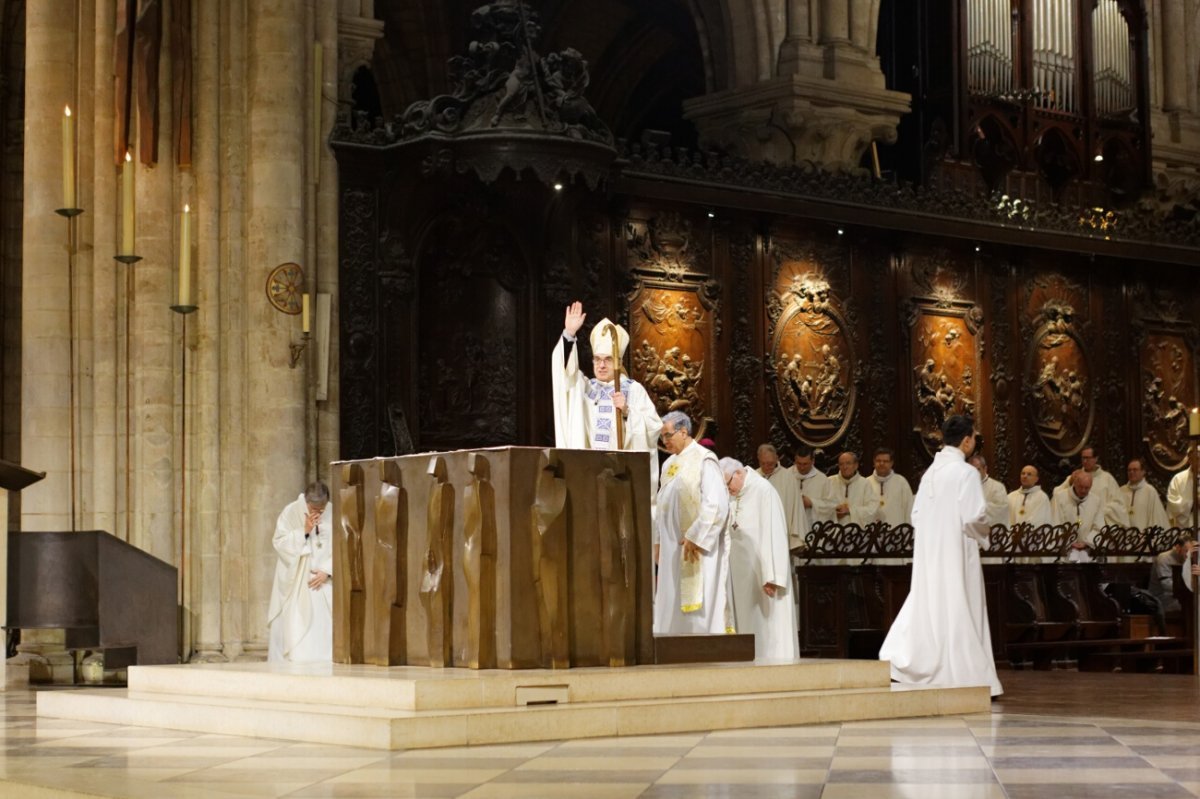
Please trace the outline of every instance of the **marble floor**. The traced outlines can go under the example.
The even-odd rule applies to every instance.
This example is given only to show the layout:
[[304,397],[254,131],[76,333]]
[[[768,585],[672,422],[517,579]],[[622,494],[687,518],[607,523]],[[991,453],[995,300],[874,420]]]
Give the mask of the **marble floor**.
[[676,735],[392,752],[36,718],[32,690],[5,693],[0,750],[0,797],[308,797],[464,797],[686,799],[697,797],[756,799],[864,797],[1062,799],[1077,797],[1198,797],[1200,787],[1200,682],[1196,677],[1171,675],[1110,675],[1030,672],[1002,674],[1008,694],[987,714],[947,718],[847,723]]

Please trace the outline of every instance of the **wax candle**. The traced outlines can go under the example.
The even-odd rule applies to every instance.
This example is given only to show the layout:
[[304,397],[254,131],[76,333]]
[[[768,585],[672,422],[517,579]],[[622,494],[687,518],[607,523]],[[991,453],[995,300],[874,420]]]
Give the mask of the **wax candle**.
[[1200,436],[1200,408],[1194,407],[1189,412],[1189,435],[1194,436]]
[[75,147],[74,120],[71,114],[71,110],[68,105],[64,110],[62,127],[63,143],[63,191],[64,203],[63,208],[72,209],[76,207],[75,184]]
[[307,292],[302,295],[302,333],[306,334],[310,333],[310,296]]
[[191,227],[190,207],[186,203],[183,209],[181,227],[179,262],[178,291],[178,304],[182,306],[188,306],[192,304],[191,300],[190,271]]
[[135,224],[134,201],[134,168],[130,153],[126,151],[124,164],[122,169],[121,192],[122,235],[120,255],[133,255],[135,251]]

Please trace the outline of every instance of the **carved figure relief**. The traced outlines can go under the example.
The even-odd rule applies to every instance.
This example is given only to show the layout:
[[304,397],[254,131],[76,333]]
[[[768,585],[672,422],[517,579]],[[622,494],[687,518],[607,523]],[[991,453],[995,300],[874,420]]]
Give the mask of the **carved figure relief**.
[[852,416],[856,397],[855,366],[846,319],[822,272],[804,270],[800,264],[794,270],[785,275],[785,289],[774,298],[781,310],[775,329],[770,355],[769,375],[774,384],[774,393],[790,431],[805,444],[815,447],[828,445],[841,437]]
[[914,430],[930,458],[941,448],[941,427],[948,417],[957,414],[975,416],[979,395],[979,364],[977,336],[982,318],[977,308],[963,309],[953,316],[953,311],[923,308],[916,311],[910,336],[913,370],[913,408]]
[[341,629],[350,631],[348,636],[335,640],[335,657],[341,662],[362,662],[364,655],[365,592],[364,561],[362,535],[365,513],[363,468],[355,464],[344,464],[339,467],[342,471],[339,501],[338,539],[336,543],[335,560],[347,564],[349,569],[338,571],[349,576],[349,580],[335,580],[335,591],[339,598],[334,607],[344,622]]
[[541,643],[541,666],[552,668],[570,668],[567,581],[568,572],[566,519],[564,512],[567,496],[567,482],[558,475],[559,468],[552,451],[546,450],[541,457],[534,505],[531,511],[531,534],[534,583],[538,599],[539,635]]
[[705,306],[702,294],[689,290],[644,287],[635,293],[631,323],[633,347],[631,362],[633,376],[647,389],[660,415],[673,410],[681,410],[698,420],[711,412],[709,381],[705,374],[712,321],[711,309]]
[[1194,386],[1195,365],[1192,353],[1183,335],[1163,332],[1146,334],[1140,348],[1142,405],[1144,440],[1155,463],[1164,471],[1178,471],[1186,466],[1188,443],[1188,410],[1197,401]]
[[375,545],[367,595],[370,599],[366,618],[367,639],[364,643],[366,663],[387,666],[404,664],[406,655],[405,599],[407,586],[405,575],[408,535],[408,492],[402,485],[400,470],[395,462],[385,462],[382,466],[383,473],[378,495],[375,500]]
[[463,491],[464,516],[463,527],[464,536],[462,566],[467,586],[467,634],[462,657],[468,668],[494,668],[496,664],[496,648],[495,641],[496,609],[495,605],[497,537],[495,491],[490,481],[491,473],[490,462],[481,453],[469,453],[467,466],[473,480]]
[[1081,447],[1090,435],[1095,413],[1093,400],[1092,371],[1076,317],[1076,310],[1072,301],[1050,286],[1033,320],[1034,330],[1025,368],[1024,395],[1032,427],[1041,443],[1056,457],[1070,457]]
[[629,223],[626,228],[626,244],[631,257],[630,268],[641,271],[654,273],[672,281],[677,281],[697,271],[697,263],[704,261],[698,251],[698,241],[694,233],[692,221],[677,211],[667,211],[642,223]]
[[599,502],[600,529],[603,537],[600,543],[600,563],[604,653],[610,668],[635,663],[635,629],[633,623],[636,586],[636,576],[634,572],[636,535],[633,518],[633,497],[629,474],[616,457],[610,456],[607,465],[596,477]]
[[430,459],[427,471],[434,483],[429,495],[426,519],[427,542],[419,591],[426,615],[426,641],[429,667],[446,667],[452,665],[453,621],[452,617],[453,581],[451,570],[453,558],[454,500],[454,487],[448,480],[446,463],[443,457],[434,455]]

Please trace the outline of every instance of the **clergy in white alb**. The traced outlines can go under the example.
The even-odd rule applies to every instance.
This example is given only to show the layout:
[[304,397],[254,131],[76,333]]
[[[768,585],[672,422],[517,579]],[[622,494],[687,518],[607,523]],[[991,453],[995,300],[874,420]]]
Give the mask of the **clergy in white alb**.
[[812,450],[806,447],[797,451],[792,469],[798,481],[802,499],[809,520],[810,530],[818,524],[835,520],[835,509],[838,503],[833,486],[828,476],[816,468]]
[[1018,524],[1029,524],[1035,527],[1054,524],[1050,498],[1039,484],[1040,475],[1038,469],[1032,465],[1027,465],[1022,468],[1020,475],[1020,487],[1008,494],[1008,522],[1010,526]]
[[614,359],[610,327],[617,335],[619,358],[623,358],[629,343],[628,333],[620,326],[603,319],[593,327],[590,338],[595,378],[587,378],[578,367],[577,335],[586,317],[581,303],[575,302],[566,309],[563,332],[553,350],[551,365],[555,434],[555,445],[561,448],[618,450],[617,416],[621,414],[623,425],[623,450],[650,452],[651,497],[657,493],[658,466],[656,442],[662,423],[653,402],[644,387],[622,371],[619,391],[614,385],[615,370],[619,365]]
[[1146,468],[1144,460],[1139,457],[1131,460],[1127,467],[1128,482],[1120,487],[1120,494],[1129,516],[1130,526],[1140,529],[1146,529],[1152,527],[1166,528],[1170,526],[1165,507],[1157,491],[1145,478]]
[[331,576],[333,571],[332,513],[329,503],[329,491],[323,482],[316,482],[280,513],[273,538],[277,560],[268,613],[268,662],[332,662],[332,614],[333,596]]
[[837,504],[834,509],[835,520],[841,524],[848,524],[852,523],[864,526],[875,520],[879,505],[879,499],[866,480],[858,471],[859,461],[858,456],[851,452],[842,452],[838,458],[838,473],[828,478]]
[[[1080,471],[1087,473],[1091,477],[1092,483],[1091,493],[1102,510],[1100,526],[1108,525],[1129,526],[1128,512],[1119,495],[1119,484],[1115,477],[1100,466],[1095,448],[1086,444],[1080,451]],[[1072,479],[1070,475],[1058,488],[1066,488]]]
[[1093,545],[1095,536],[1104,527],[1104,514],[1100,499],[1091,492],[1093,486],[1091,474],[1081,469],[1073,473],[1065,486],[1059,486],[1055,491],[1052,500],[1052,514],[1054,524],[1074,524],[1077,528],[1077,536],[1068,554],[1068,560],[1075,562],[1091,562],[1089,551]]
[[964,686],[988,686],[992,697],[1003,693],[994,665],[979,548],[987,539],[986,505],[977,471],[964,461],[976,446],[971,419],[956,415],[947,419],[942,429],[944,445],[921,480],[913,505],[914,553],[910,591],[881,648],[879,658],[890,662],[891,678],[905,684]]
[[786,523],[787,541],[789,550],[803,548],[805,536],[810,528],[800,489],[799,481],[794,471],[780,466],[777,450],[772,444],[761,444],[757,452],[759,467],[757,471],[777,492],[783,504]]
[[986,460],[982,453],[977,451],[969,459],[969,463],[980,473],[981,485],[987,506],[987,518],[989,526],[1000,525],[1008,526],[1008,497],[1003,484],[989,476]]
[[792,576],[782,501],[765,478],[731,458],[724,458],[719,462],[731,497],[728,533],[730,541],[730,591],[729,602],[736,632],[755,635],[755,660],[794,661],[799,657],[798,638]]
[[658,634],[720,634],[726,631],[726,615],[729,542],[725,532],[729,503],[728,493],[716,455],[693,440],[691,419],[681,412],[674,411],[665,415],[661,432],[662,444],[671,455],[663,465],[658,496],[658,511],[654,520],[660,551],[654,606],[653,633]]
[[893,526],[910,523],[913,494],[906,478],[894,471],[894,452],[887,448],[879,448],[874,455],[874,472],[865,479],[868,486],[868,490],[875,504],[874,514],[868,521],[881,521]]
[[1170,481],[1168,487],[1166,501],[1166,510],[1172,526],[1181,528],[1193,526],[1193,504],[1195,487],[1192,476],[1197,472],[1197,464],[1198,450],[1193,447],[1189,452],[1189,467],[1174,475]]

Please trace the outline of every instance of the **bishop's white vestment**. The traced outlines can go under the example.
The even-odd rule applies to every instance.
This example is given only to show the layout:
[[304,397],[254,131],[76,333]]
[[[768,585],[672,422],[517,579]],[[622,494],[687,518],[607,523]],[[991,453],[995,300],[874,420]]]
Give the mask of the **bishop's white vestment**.
[[838,472],[827,479],[832,489],[835,507],[844,503],[849,506],[847,515],[838,518],[835,509],[833,519],[842,524],[854,523],[864,527],[874,521],[879,507],[879,499],[872,491],[868,481],[856,472],[847,481]]
[[1009,510],[1007,493],[1003,484],[991,477],[985,477],[982,481],[982,488],[987,506],[987,518],[989,526],[998,525],[1008,525]]
[[[332,503],[328,503],[315,527],[307,538],[304,530],[308,507],[305,497],[303,493],[280,513],[273,539],[273,546],[278,556],[268,614],[269,635],[268,662],[332,662],[333,549],[332,532]],[[317,590],[311,589],[308,584],[315,569],[331,575]]]
[[904,476],[893,471],[883,478],[874,472],[865,479],[870,494],[875,504],[874,514],[867,521],[882,521],[892,526],[910,523],[913,495],[910,485]]
[[[1104,526],[1104,509],[1101,498],[1090,492],[1081,500],[1072,487],[1059,486],[1055,491],[1052,500],[1052,512],[1054,524],[1076,524],[1078,529],[1077,540],[1092,547],[1095,536]],[[1072,547],[1068,553],[1068,560],[1072,562],[1091,562],[1091,557],[1087,550]]]
[[[573,341],[561,335],[553,351],[551,365],[556,448],[617,450],[616,416],[618,412],[612,400],[614,389],[612,381],[604,382],[585,376],[578,367],[578,350]],[[624,450],[650,452],[651,497],[656,496],[659,476],[657,443],[663,425],[652,400],[643,386],[621,373],[621,391],[626,400],[628,415],[624,422]],[[566,343],[571,344],[569,353],[563,354]]]
[[813,467],[809,472],[802,474],[796,469],[790,469],[795,475],[800,488],[801,496],[809,499],[811,507],[807,508],[810,525],[810,530],[819,523],[835,521],[835,509],[839,502],[835,495],[833,486],[828,476]]
[[[788,550],[788,537],[782,502],[770,483],[755,471],[748,470],[741,491],[732,499],[729,518],[731,605],[736,631],[755,635],[755,660],[796,660],[799,656],[798,637],[791,565]],[[767,583],[778,588],[774,597],[767,596],[763,589]]]
[[993,696],[1003,693],[994,665],[979,547],[987,538],[986,506],[977,469],[966,462],[962,450],[947,446],[938,452],[922,479],[913,505],[914,553],[911,589],[881,648],[880,659],[891,662],[891,678],[906,684],[969,686],[988,685]]
[[[658,634],[723,634],[726,630],[726,617],[729,539],[725,532],[729,506],[729,495],[716,455],[693,440],[683,451],[668,458],[663,466],[654,522],[656,540],[661,547],[654,603],[653,633]],[[698,565],[684,563],[682,556],[685,538],[704,550]]]
[[805,537],[810,529],[810,525],[800,489],[800,482],[794,469],[788,469],[777,466],[770,475],[763,474],[760,468],[754,472],[759,475],[776,491],[782,502],[786,522],[787,544],[789,550],[803,546]]
[[[1119,485],[1113,475],[1102,468],[1098,467],[1093,471],[1087,473],[1092,477],[1093,483],[1088,495],[1094,495],[1098,501],[1100,508],[1100,520],[1099,527],[1110,525],[1129,526],[1127,506],[1122,503]],[[1069,486],[1070,474],[1061,485],[1055,489],[1055,494],[1061,489]]]
[[1130,526],[1140,529],[1155,527],[1166,528],[1171,526],[1161,499],[1156,489],[1144,479],[1137,484],[1127,483],[1120,487],[1120,495],[1129,517]]
[[1008,522],[1010,526],[1018,524],[1030,524],[1036,527],[1054,524],[1050,498],[1040,486],[1036,485],[1029,489],[1019,488],[1008,494]]
[[1190,467],[1173,476],[1168,486],[1167,497],[1167,511],[1172,527],[1188,527],[1192,526],[1193,492],[1192,474]]

